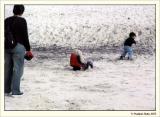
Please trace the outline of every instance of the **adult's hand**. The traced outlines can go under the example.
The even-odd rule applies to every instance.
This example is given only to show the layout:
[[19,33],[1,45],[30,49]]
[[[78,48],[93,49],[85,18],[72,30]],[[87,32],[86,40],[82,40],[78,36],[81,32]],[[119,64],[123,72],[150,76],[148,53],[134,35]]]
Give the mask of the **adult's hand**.
[[26,51],[26,53],[24,57],[26,60],[30,60],[34,57],[31,51]]

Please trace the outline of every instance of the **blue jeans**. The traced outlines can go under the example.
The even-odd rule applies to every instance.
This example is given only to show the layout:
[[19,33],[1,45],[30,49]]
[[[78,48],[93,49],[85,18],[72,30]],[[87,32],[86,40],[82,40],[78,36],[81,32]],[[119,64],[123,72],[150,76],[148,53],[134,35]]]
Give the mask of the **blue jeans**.
[[5,75],[4,73],[5,77],[5,93],[9,93],[11,92],[15,94],[20,93],[20,84],[21,78],[23,74],[24,64],[24,60],[25,50],[24,46],[18,43],[17,43],[16,47],[13,49],[6,49],[5,52]]
[[132,47],[128,46],[124,46],[124,50],[121,56],[123,57],[127,56],[125,55],[128,54],[128,58],[131,59],[132,59],[133,51]]

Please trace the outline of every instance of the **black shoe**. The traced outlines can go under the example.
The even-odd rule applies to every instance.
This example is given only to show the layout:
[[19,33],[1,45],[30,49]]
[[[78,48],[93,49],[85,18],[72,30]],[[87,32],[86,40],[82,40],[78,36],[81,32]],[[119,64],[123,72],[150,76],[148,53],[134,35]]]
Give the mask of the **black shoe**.
[[120,56],[120,60],[123,60],[124,57],[122,56]]
[[18,92],[20,93],[12,93],[12,95],[23,95],[23,92]]

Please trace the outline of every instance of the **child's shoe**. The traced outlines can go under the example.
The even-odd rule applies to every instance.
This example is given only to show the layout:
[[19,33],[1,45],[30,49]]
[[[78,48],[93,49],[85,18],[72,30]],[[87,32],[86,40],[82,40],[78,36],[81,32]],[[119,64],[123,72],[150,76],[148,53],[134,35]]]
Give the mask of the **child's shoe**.
[[120,56],[120,60],[123,60],[124,57],[122,56]]

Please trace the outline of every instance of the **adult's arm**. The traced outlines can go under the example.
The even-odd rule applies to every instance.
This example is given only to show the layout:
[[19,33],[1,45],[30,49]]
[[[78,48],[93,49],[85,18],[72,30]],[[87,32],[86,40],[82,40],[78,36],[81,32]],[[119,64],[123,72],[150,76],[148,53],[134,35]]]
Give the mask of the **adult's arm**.
[[30,45],[28,35],[28,30],[27,23],[25,19],[23,19],[23,20],[22,24],[23,22],[22,31],[24,41],[24,45],[26,49],[26,51],[30,51]]

